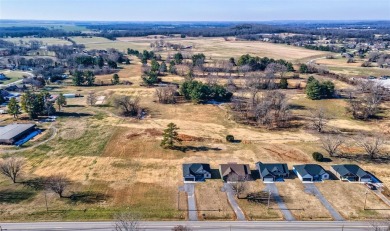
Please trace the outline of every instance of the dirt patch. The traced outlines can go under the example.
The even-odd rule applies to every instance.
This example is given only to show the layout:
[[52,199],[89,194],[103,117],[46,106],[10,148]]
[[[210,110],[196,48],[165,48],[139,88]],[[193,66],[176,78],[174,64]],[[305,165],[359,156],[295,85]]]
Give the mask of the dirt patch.
[[207,142],[222,143],[222,140],[218,139],[209,138],[199,137],[183,134],[179,134],[178,137],[181,141],[185,141],[190,142],[192,141],[197,142]]

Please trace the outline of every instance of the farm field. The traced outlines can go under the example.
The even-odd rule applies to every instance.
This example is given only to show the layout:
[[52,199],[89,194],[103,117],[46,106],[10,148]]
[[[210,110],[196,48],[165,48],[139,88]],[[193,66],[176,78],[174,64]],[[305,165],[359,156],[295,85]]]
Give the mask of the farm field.
[[4,39],[4,40],[15,43],[20,44],[20,41],[24,42],[28,42],[32,40],[36,40],[42,42],[43,45],[70,45],[72,44],[68,41],[62,39],[56,38],[42,38],[28,37],[25,37],[21,38],[8,38]]
[[[227,104],[196,104],[189,102],[174,104],[158,104],[154,87],[141,86],[141,61],[136,57],[130,55],[131,65],[121,65],[118,74],[121,80],[133,83],[128,85],[109,85],[113,74],[96,76],[96,83],[107,85],[86,87],[71,86],[69,79],[65,84],[48,86],[50,94],[69,93],[80,94],[84,97],[67,99],[67,104],[59,114],[57,121],[52,124],[58,131],[53,140],[31,149],[23,149],[39,142],[39,138],[18,149],[0,146],[0,158],[14,156],[25,158],[26,164],[19,182],[13,185],[8,178],[0,176],[0,221],[97,220],[109,220],[117,212],[129,210],[143,219],[152,220],[187,220],[186,195],[178,190],[182,184],[182,164],[195,162],[210,163],[212,169],[218,169],[219,164],[229,162],[246,163],[255,171],[255,162],[286,162],[291,169],[294,164],[313,163],[312,152],[320,151],[331,161],[320,163],[327,171],[332,164],[355,163],[376,175],[386,185],[390,185],[390,171],[387,160],[372,161],[352,158],[362,153],[362,149],[352,149],[353,139],[341,147],[343,158],[328,156],[321,148],[320,135],[311,129],[308,118],[311,109],[325,107],[331,116],[327,125],[329,129],[356,134],[360,131],[382,131],[387,137],[390,131],[390,114],[385,112],[382,120],[364,121],[353,120],[346,110],[346,100],[341,98],[314,101],[307,98],[303,89],[282,89],[288,96],[293,116],[301,118],[293,128],[269,130],[235,122],[229,116]],[[193,46],[193,53],[203,52],[214,59],[237,57],[246,53],[293,61],[326,55],[327,53],[289,46],[258,42],[226,41],[222,38],[175,39],[171,41]],[[390,217],[390,210],[371,193],[368,198],[368,210],[362,210],[361,205],[365,189],[363,185],[345,183],[337,181],[328,181],[317,186],[327,199],[346,219],[356,220]],[[329,213],[315,197],[304,192],[302,183],[297,179],[286,179],[285,183],[276,184],[280,194],[297,220],[331,220]],[[222,180],[213,179],[196,185],[195,193],[199,219],[203,219],[203,213],[207,220],[235,220],[235,215],[227,200],[226,194],[220,191]],[[87,49],[104,49],[113,47],[122,51],[128,49],[149,49],[150,38],[122,38],[117,41],[100,38],[72,37],[77,43],[85,44]],[[121,117],[112,104],[117,95],[140,96],[140,103],[148,114],[142,119]],[[265,204],[251,203],[244,199],[237,199],[248,220],[283,220],[282,215],[276,204],[272,203],[272,209],[267,209]],[[71,182],[71,186],[65,191],[63,199],[34,184],[35,188],[28,186],[42,178],[56,173],[65,175]],[[170,122],[177,124],[182,139],[181,150],[165,150],[160,147],[163,131]],[[92,91],[98,96],[106,96],[105,103],[100,106],[89,106],[86,101],[87,96]],[[248,183],[248,192],[259,192],[265,189],[263,182],[258,179]],[[183,82],[185,78],[170,74],[162,77],[163,81]],[[8,115],[0,115],[0,125],[10,124],[15,121]],[[342,82],[333,80],[338,90],[355,87]],[[239,143],[228,143],[225,137],[231,133]],[[46,39],[44,43],[59,43],[64,41]],[[332,68],[345,69],[337,64],[326,63]],[[302,74],[297,81],[305,82],[308,76]],[[390,147],[388,143],[384,148],[384,155],[389,153]],[[48,212],[45,204],[45,194],[48,201]],[[21,121],[28,121],[25,114]],[[238,78],[236,83],[244,81]],[[389,107],[388,102],[383,107]]]

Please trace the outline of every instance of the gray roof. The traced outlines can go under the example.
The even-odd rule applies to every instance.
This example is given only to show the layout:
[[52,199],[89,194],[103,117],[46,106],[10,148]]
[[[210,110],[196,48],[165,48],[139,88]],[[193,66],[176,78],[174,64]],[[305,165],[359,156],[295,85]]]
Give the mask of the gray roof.
[[368,175],[369,176],[366,172],[357,165],[351,164],[346,164],[342,165],[333,165],[331,166],[336,172],[340,174],[340,176],[344,176],[348,174],[352,174],[357,176],[360,178]]
[[197,163],[193,163],[189,164],[183,164],[183,176],[191,175],[204,174],[204,171],[208,171],[206,172],[210,173],[210,166],[209,164]]
[[35,124],[12,124],[2,127],[0,127],[0,139],[4,140],[8,140],[13,138],[24,132],[29,129],[36,126]]
[[269,175],[277,176],[281,175],[285,175],[289,173],[289,171],[286,163],[263,163],[259,162],[255,164],[257,165],[261,176],[263,177]]
[[309,175],[313,176],[317,175],[321,175],[325,173],[327,173],[326,172],[322,166],[315,164],[306,164],[304,165],[295,165],[293,166],[298,173],[302,176],[309,174]]

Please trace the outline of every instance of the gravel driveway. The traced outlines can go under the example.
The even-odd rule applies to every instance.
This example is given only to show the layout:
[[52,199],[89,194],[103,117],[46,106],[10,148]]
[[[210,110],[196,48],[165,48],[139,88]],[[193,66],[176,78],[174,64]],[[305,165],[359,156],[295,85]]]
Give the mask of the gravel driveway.
[[333,207],[321,193],[318,189],[314,183],[303,183],[305,188],[305,192],[313,195],[317,197],[323,205],[329,212],[334,219],[334,220],[339,221],[344,221],[344,219]]
[[294,221],[295,219],[291,212],[288,209],[286,205],[280,196],[277,188],[275,184],[276,183],[267,183],[264,191],[271,192],[271,197],[272,195],[274,199],[284,216],[285,220],[290,221]]

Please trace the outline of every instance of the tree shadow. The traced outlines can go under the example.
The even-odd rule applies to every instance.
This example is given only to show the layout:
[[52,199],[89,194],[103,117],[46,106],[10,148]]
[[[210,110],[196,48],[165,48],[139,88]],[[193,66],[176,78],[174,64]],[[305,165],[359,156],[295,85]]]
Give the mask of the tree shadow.
[[215,148],[203,146],[199,146],[197,147],[188,145],[186,146],[175,146],[173,149],[173,150],[177,150],[182,152],[186,152],[190,151],[197,152],[217,151],[221,151],[223,149],[217,148]]
[[92,114],[86,113],[69,112],[66,112],[60,111],[62,112],[57,112],[56,114],[57,116],[72,117],[83,117],[92,116]]
[[69,104],[64,107],[76,107],[83,108],[86,106],[82,105],[69,105]]
[[101,193],[88,191],[86,192],[74,192],[68,197],[72,203],[78,203],[93,204],[106,201],[109,197],[108,195]]
[[297,104],[290,104],[289,107],[291,110],[305,110],[306,108],[306,106]]
[[30,199],[36,195],[36,192],[32,191],[24,190],[1,190],[0,193],[0,203],[10,203],[14,204],[19,203],[26,200]]
[[39,178],[30,179],[26,181],[20,182],[25,186],[31,188],[35,190],[44,190],[45,188],[45,183],[47,180],[47,179],[43,177],[39,177]]

